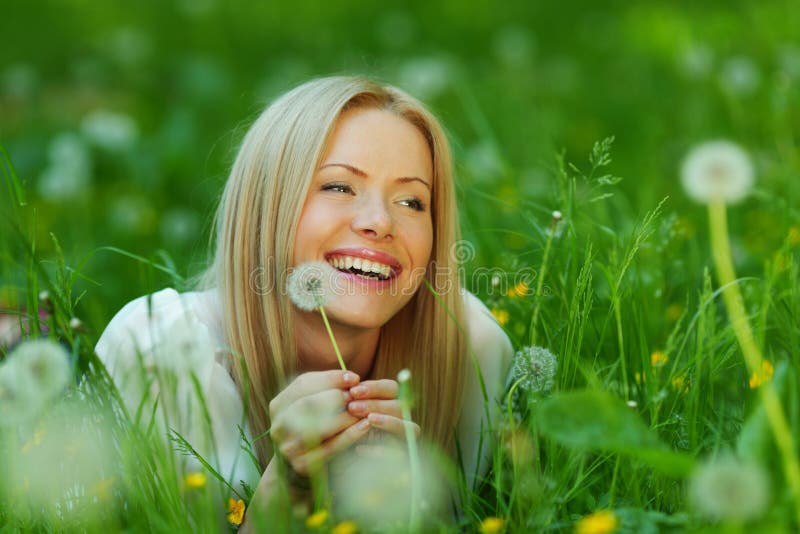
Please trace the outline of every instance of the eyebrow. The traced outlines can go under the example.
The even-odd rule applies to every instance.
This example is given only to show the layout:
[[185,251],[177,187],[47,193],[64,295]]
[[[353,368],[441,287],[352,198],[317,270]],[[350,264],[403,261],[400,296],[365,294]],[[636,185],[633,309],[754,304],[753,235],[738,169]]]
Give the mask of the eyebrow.
[[[364,171],[354,166],[343,163],[328,163],[321,166],[319,170],[329,167],[340,167],[345,169],[357,176],[364,178],[368,178],[368,174]],[[432,189],[431,185],[426,181],[418,177],[410,176],[408,177],[399,177],[395,180],[402,183],[406,183],[414,181],[418,181],[425,185],[430,190]]]

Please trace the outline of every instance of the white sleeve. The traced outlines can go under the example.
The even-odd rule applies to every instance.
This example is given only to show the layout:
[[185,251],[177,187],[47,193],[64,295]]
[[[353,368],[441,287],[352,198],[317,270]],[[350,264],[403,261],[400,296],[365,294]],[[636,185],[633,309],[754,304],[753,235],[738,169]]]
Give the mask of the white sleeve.
[[[206,323],[199,319],[203,314],[196,308],[205,304],[200,293],[178,294],[174,289],[167,289],[138,298],[125,305],[111,321],[97,343],[95,351],[113,379],[132,418],[137,418],[145,428],[154,414],[156,428],[166,438],[171,428],[181,434],[195,450],[237,488],[240,479],[254,486],[259,480],[258,470],[242,450],[238,424],[247,430],[241,399],[237,388],[226,368],[225,351]],[[186,471],[202,471],[202,467],[194,458],[183,456]],[[159,406],[153,415],[156,398]]]

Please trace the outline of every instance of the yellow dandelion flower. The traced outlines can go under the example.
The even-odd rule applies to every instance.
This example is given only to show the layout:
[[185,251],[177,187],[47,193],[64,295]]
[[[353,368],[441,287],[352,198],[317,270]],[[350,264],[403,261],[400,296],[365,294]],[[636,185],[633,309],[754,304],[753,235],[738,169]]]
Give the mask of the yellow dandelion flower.
[[576,534],[609,534],[615,531],[618,526],[618,520],[614,513],[607,510],[593,513],[581,519],[576,525],[575,530]]
[[358,532],[358,528],[355,522],[351,521],[343,521],[335,526],[331,531],[331,534],[354,534]]
[[654,351],[650,357],[652,367],[660,367],[664,365],[669,361],[667,355],[660,351]]
[[328,518],[328,514],[327,510],[319,510],[306,518],[305,523],[306,527],[311,528],[318,528],[325,524]]
[[507,291],[507,296],[513,298],[523,297],[528,294],[529,286],[523,280]]
[[30,440],[24,444],[21,450],[22,454],[26,454],[29,452],[35,447],[41,444],[42,440],[46,433],[43,429],[39,429],[34,432],[34,434]]
[[241,525],[244,515],[245,509],[245,505],[243,500],[236,500],[232,498],[228,498],[228,507],[229,513],[227,517],[228,522],[234,525]]
[[788,242],[790,246],[795,246],[800,245],[800,226],[792,226],[789,230],[787,238]]
[[685,375],[681,374],[676,376],[671,379],[671,384],[673,388],[676,392],[681,392],[685,393],[689,391],[690,384]]
[[665,314],[666,318],[669,322],[673,322],[677,321],[680,317],[683,311],[682,306],[676,303],[673,303],[666,308]]
[[494,308],[490,309],[492,314],[501,326],[505,326],[508,322],[510,318],[509,312],[503,309]]
[[198,489],[202,488],[206,485],[207,479],[206,475],[201,472],[193,472],[186,475],[184,479],[185,486],[190,489]]
[[111,496],[111,490],[115,481],[114,477],[102,480],[93,485],[90,490],[90,493],[95,496],[101,501],[107,501]]
[[479,527],[479,531],[483,534],[496,534],[502,531],[505,525],[504,519],[496,517],[491,516],[484,519]]
[[770,361],[764,359],[762,362],[761,369],[752,374],[749,380],[749,388],[754,389],[771,380],[774,373],[774,368]]

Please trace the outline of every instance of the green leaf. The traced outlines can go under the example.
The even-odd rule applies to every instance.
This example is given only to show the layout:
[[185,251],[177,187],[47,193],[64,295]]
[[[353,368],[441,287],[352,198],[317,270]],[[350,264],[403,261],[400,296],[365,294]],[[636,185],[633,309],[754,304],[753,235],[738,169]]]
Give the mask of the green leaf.
[[691,471],[694,461],[690,456],[670,450],[633,411],[620,400],[603,391],[584,390],[564,393],[550,398],[540,403],[536,418],[541,434],[569,448],[581,450],[599,450],[613,452],[633,457],[668,475],[683,476]]

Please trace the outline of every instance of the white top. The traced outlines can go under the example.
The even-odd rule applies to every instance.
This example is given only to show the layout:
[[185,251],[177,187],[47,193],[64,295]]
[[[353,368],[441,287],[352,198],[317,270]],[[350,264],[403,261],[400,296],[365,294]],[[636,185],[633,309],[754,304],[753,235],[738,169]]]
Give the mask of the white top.
[[[156,397],[160,407],[156,412],[156,424],[162,436],[168,436],[167,429],[173,429],[181,434],[201,456],[236,488],[242,479],[254,488],[261,477],[258,469],[241,447],[246,446],[240,437],[240,425],[248,441],[252,441],[239,392],[232,378],[222,334],[216,290],[178,294],[174,289],[168,288],[153,294],[138,298],[125,305],[110,322],[94,349],[109,371],[132,417],[139,413],[143,426],[149,423]],[[194,458],[186,456],[186,471],[202,471],[203,467]],[[203,404],[197,394],[198,386],[208,412],[208,419],[203,412]],[[192,379],[192,372],[197,379],[197,386]]]
[[[94,348],[116,384],[132,417],[139,413],[142,424],[147,425],[153,412],[153,404],[158,396],[159,406],[155,423],[164,437],[170,428],[180,433],[202,457],[236,488],[241,479],[255,489],[260,477],[259,470],[241,447],[247,447],[240,437],[239,426],[248,441],[252,442],[239,391],[232,378],[223,334],[218,297],[215,289],[180,294],[170,288],[138,298],[125,305],[110,322]],[[481,368],[491,403],[501,397],[513,350],[507,337],[483,304],[471,293],[465,292],[467,329],[472,347]],[[478,458],[478,445],[484,411],[482,396],[476,374],[468,371],[461,419],[458,430],[467,478],[471,484],[479,459],[483,472],[490,452],[486,445]],[[201,471],[203,467],[194,459],[187,456],[185,469]],[[470,371],[475,369],[469,356],[466,362]],[[198,385],[204,404],[197,396]],[[207,410],[207,418],[203,411],[203,403]],[[193,373],[198,383],[191,379]]]

